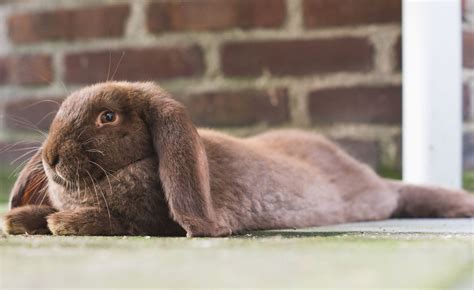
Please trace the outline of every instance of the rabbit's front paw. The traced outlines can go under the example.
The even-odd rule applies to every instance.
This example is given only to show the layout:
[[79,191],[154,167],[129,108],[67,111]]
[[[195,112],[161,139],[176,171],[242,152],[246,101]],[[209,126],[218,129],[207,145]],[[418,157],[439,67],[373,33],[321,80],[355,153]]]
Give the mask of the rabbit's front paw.
[[54,235],[89,235],[87,236],[96,235],[122,235],[129,234],[119,221],[112,216],[109,215],[107,211],[95,208],[80,208],[82,209],[62,211],[48,216],[47,221],[48,227]]
[[51,234],[47,227],[46,220],[47,215],[54,213],[56,211],[54,209],[48,206],[32,206],[25,206],[16,208],[11,210],[4,215],[3,220],[3,231],[7,234],[13,235],[24,234]]
[[194,237],[223,237],[232,235],[232,231],[230,227],[211,225],[211,226],[204,228],[193,227],[193,226],[188,227],[186,236],[189,238]]
[[68,211],[63,211],[51,215],[47,217],[47,225],[50,231],[55,235],[80,235],[80,226],[78,225],[77,218],[74,214],[74,212]]

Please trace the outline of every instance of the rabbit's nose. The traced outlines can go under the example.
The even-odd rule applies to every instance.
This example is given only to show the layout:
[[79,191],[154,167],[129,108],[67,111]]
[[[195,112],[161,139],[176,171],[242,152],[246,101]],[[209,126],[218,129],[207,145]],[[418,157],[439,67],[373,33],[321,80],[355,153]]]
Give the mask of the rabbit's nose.
[[59,154],[55,153],[57,154],[54,154],[50,155],[49,162],[48,162],[50,166],[54,168],[59,162],[60,158],[59,159]]

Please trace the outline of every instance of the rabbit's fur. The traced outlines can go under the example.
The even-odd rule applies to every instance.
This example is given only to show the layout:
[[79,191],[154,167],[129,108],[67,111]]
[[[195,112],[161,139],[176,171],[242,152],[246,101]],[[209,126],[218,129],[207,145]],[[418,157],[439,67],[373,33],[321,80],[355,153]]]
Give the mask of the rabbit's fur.
[[[108,82],[87,87],[72,94],[64,101],[51,126],[50,133],[41,148],[22,171],[11,193],[11,211],[4,217],[4,232],[11,234],[52,233],[62,235],[162,235],[223,236],[250,230],[310,227],[347,222],[378,220],[394,217],[465,217],[474,216],[474,197],[463,191],[411,185],[380,178],[367,166],[355,160],[322,136],[295,130],[273,131],[245,139],[236,138],[210,130],[196,130],[183,106],[153,83]],[[105,110],[116,112],[119,119],[113,124],[97,124],[97,117]]]

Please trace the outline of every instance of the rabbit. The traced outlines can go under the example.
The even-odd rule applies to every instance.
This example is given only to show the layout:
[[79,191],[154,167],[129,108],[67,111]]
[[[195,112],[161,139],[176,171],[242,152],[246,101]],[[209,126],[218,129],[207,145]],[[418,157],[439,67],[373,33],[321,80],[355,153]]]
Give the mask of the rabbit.
[[276,130],[245,138],[237,138],[209,129],[196,129],[183,105],[154,83],[114,81],[92,85],[75,92],[65,99],[51,125],[48,137],[20,174],[11,192],[9,212],[5,215],[3,229],[6,234],[101,235],[146,235],[161,236],[216,237],[258,230],[312,227],[350,222],[381,220],[398,217],[472,217],[474,213],[474,196],[462,190],[452,190],[439,187],[412,185],[379,177],[371,168],[352,158],[341,149],[323,136],[298,130]]

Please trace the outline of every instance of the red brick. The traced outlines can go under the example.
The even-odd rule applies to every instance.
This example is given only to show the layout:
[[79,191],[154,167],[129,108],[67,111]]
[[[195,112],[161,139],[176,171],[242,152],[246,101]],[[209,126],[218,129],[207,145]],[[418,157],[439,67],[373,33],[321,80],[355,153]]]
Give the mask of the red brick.
[[47,55],[17,55],[15,56],[8,56],[0,57],[0,84],[30,85],[34,85],[49,84],[53,78],[53,71],[51,57]]
[[471,118],[471,96],[470,87],[468,83],[465,83],[463,86],[463,120],[467,120]]
[[274,40],[225,43],[221,50],[221,60],[223,72],[227,75],[234,76],[259,75],[266,71],[275,75],[298,75],[339,72],[344,71],[367,71],[371,69],[373,65],[373,48],[367,39],[363,38],[344,37],[335,39],[291,40]]
[[463,64],[465,68],[474,68],[474,32],[470,31],[464,31],[463,34]]
[[463,22],[468,23],[472,23],[472,22],[474,19],[474,1],[472,0],[462,0],[462,16]]
[[101,82],[113,76],[115,80],[143,81],[149,80],[166,79],[178,77],[187,77],[201,75],[204,70],[203,56],[200,48],[196,46],[189,46],[185,47],[163,47],[141,48],[109,51],[87,52],[67,55],[65,60],[66,66],[66,81],[69,83],[88,83]]
[[396,60],[395,69],[398,71],[402,71],[402,39],[403,38],[399,37],[396,43],[394,48],[395,50],[395,62]]
[[367,164],[376,170],[380,166],[381,160],[381,155],[379,142],[371,140],[366,140],[349,138],[337,138],[333,140],[339,145],[350,155],[356,159],[362,162]]
[[118,37],[123,35],[130,8],[126,5],[112,5],[72,10],[64,10],[60,9],[52,11],[21,14],[14,14],[8,18],[8,29],[9,35],[13,42],[20,43],[27,43],[43,41],[69,40],[99,38],[102,37]]
[[10,63],[9,58],[4,56],[5,57],[0,57],[0,84],[5,84],[10,82]]
[[308,28],[343,26],[348,26],[381,23],[389,23],[393,22],[397,23],[401,21],[401,0],[314,0],[304,0],[303,5],[304,25]]
[[157,33],[164,31],[183,31],[188,30],[193,31],[220,30],[232,28],[242,28],[246,29],[259,27],[264,28],[281,26],[285,20],[286,12],[285,2],[282,0],[227,0],[225,1],[219,0],[184,1],[168,0],[152,2],[148,9],[148,27],[150,31]]
[[401,121],[401,86],[366,87],[359,87],[339,88],[323,89],[311,92],[309,96],[309,109],[312,121],[315,123],[336,123],[340,122],[355,123],[380,123],[399,124]]
[[246,126],[260,123],[269,124],[279,124],[289,121],[288,97],[286,89],[279,88],[265,91],[252,90],[234,91],[223,91],[209,92],[188,96],[182,100],[197,125],[208,126]]
[[461,0],[462,17],[462,18],[465,23],[466,19],[466,15],[467,5],[467,1],[465,0]]
[[32,2],[36,0],[34,0],[0,0],[0,5],[5,4],[11,3]]
[[49,128],[50,124],[54,117],[56,112],[59,108],[59,104],[63,99],[56,97],[52,98],[45,98],[40,100],[31,98],[27,98],[22,100],[7,102],[5,108],[5,126],[10,129],[17,130],[29,131],[32,133],[36,133],[35,128],[46,132]]
[[474,170],[474,133],[472,132],[464,132],[463,137],[463,169],[466,170]]
[[395,151],[395,158],[393,166],[395,170],[401,173],[402,169],[402,162],[403,148],[402,144],[403,142],[403,138],[402,134],[397,134],[396,136],[392,138],[393,143],[394,142],[396,150]]

